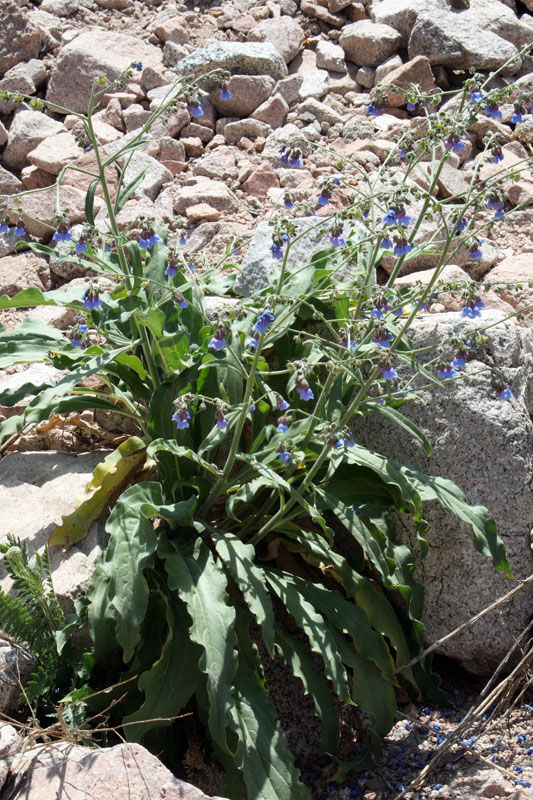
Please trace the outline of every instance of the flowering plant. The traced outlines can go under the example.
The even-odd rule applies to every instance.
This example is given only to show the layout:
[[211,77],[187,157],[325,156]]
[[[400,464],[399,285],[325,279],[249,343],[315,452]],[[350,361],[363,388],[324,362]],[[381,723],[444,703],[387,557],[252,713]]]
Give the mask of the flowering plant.
[[[503,546],[487,510],[470,507],[458,487],[392,461],[357,443],[357,420],[380,413],[402,426],[430,453],[426,437],[399,411],[403,404],[416,398],[416,381],[454,380],[465,367],[469,349],[463,341],[454,342],[453,363],[435,355],[435,372],[418,363],[409,346],[408,329],[434,299],[441,271],[461,246],[476,259],[484,207],[503,210],[497,179],[473,182],[467,195],[436,202],[434,195],[442,166],[450,154],[459,155],[472,110],[468,105],[464,120],[427,114],[425,141],[400,141],[375,177],[366,176],[348,209],[313,223],[329,232],[325,248],[290,270],[290,254],[303,235],[296,224],[297,204],[285,196],[283,213],[272,220],[269,283],[246,299],[234,298],[225,263],[200,270],[189,260],[185,231],[175,235],[154,220],[141,218],[133,228],[118,229],[117,215],[143,174],[124,186],[122,165],[116,201],[112,202],[105,171],[142,144],[142,134],[177,101],[160,105],[135,139],[107,159],[91,124],[95,100],[110,87],[97,85],[82,123],[87,142],[96,154],[98,169],[87,195],[84,237],[64,258],[97,274],[83,293],[29,290],[0,301],[0,308],[56,305],[74,308],[80,315],[67,338],[41,323],[23,322],[15,332],[0,334],[0,365],[43,359],[68,372],[58,383],[20,390],[34,396],[23,413],[0,425],[2,440],[54,414],[89,408],[111,410],[134,422],[138,430],[104,460],[91,493],[51,536],[51,544],[68,546],[81,540],[111,499],[114,504],[106,526],[110,539],[87,592],[86,609],[97,664],[106,664],[106,677],[133,678],[133,687],[115,707],[129,740],[153,741],[152,734],[188,707],[204,720],[215,754],[225,767],[229,796],[283,800],[308,798],[261,674],[275,656],[290,665],[315,703],[325,752],[336,753],[340,726],[332,695],[365,712],[371,730],[365,752],[352,769],[368,763],[395,719],[395,685],[439,696],[429,658],[405,668],[422,648],[421,592],[413,574],[417,559],[396,532],[394,510],[411,514],[423,557],[428,547],[422,503],[435,499],[472,527],[475,545],[499,570],[510,573]],[[397,288],[396,279],[410,259],[426,253],[438,256],[434,276],[425,287]],[[427,151],[435,157],[427,190],[410,179]],[[192,81],[181,92],[192,117],[201,114],[201,88]],[[281,159],[297,169],[305,157],[303,144],[295,142],[282,149]],[[106,230],[96,230],[93,200],[100,185],[107,210]],[[474,288],[463,286],[466,316],[477,316],[484,303]],[[440,219],[440,228],[428,241],[417,243],[419,227],[430,214]],[[343,180],[337,177],[323,182],[318,205],[328,205]],[[58,208],[56,240],[70,241],[67,211]],[[376,267],[385,259],[393,260],[386,286],[377,286]],[[24,225],[11,198],[5,210],[6,224]],[[513,396],[500,374],[492,385],[502,402]],[[410,109],[425,107],[428,98],[410,89]],[[373,115],[384,110],[386,93],[379,91],[369,110]],[[282,606],[309,643],[306,648],[279,610]],[[142,467],[153,467],[153,480],[138,480]],[[31,249],[50,256],[48,246],[30,241]],[[98,374],[101,386],[91,389],[86,378]],[[13,404],[20,395],[4,393],[0,401]],[[222,76],[221,99],[229,95],[226,76]],[[407,165],[400,177],[392,171],[403,160]]]

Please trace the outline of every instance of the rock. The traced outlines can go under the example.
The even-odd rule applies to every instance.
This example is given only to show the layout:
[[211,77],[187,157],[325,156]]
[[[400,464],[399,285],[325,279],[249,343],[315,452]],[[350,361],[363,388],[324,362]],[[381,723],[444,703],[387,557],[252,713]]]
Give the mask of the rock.
[[461,14],[462,23],[466,26],[470,25],[483,30],[487,30],[510,42],[520,49],[533,41],[533,29],[522,20],[517,19],[515,11],[498,0],[470,0],[470,7]]
[[77,11],[79,10],[79,0],[42,0],[41,7],[40,5],[41,10],[55,15],[61,17],[69,17]]
[[152,112],[143,108],[140,104],[134,103],[122,112],[122,115],[126,129],[128,133],[144,126],[150,117]]
[[43,140],[36,148],[30,151],[27,155],[28,160],[35,166],[53,175],[58,175],[63,168],[77,159],[82,151],[76,141],[75,137],[70,132],[60,132]]
[[274,45],[284,58],[285,63],[289,63],[298,53],[305,35],[303,28],[300,26],[296,20],[288,16],[282,16],[277,18],[271,18],[263,20],[258,23],[248,32],[247,37],[248,41],[255,42],[269,42]]
[[7,143],[3,155],[3,162],[8,169],[20,170],[27,164],[27,156],[38,144],[49,136],[59,133],[63,128],[62,124],[41,112],[22,107],[15,115],[9,130]]
[[0,296],[5,295],[12,297],[20,291],[35,286],[43,291],[51,288],[50,273],[48,263],[44,258],[29,251],[15,255],[6,256],[2,259],[0,273]]
[[320,123],[325,122],[334,125],[341,121],[340,115],[328,105],[313,98],[309,98],[300,104],[300,116],[303,114],[309,114]]
[[214,42],[205,47],[196,50],[191,54],[180,60],[176,67],[176,71],[180,77],[185,75],[196,78],[216,68],[228,70],[233,74],[246,75],[270,75],[275,81],[287,76],[287,69],[283,58],[275,46],[268,42],[260,43]]
[[177,44],[168,40],[165,44],[163,52],[163,64],[167,67],[173,68],[179,61],[187,56],[189,51],[185,46]]
[[[4,76],[0,81],[0,92],[6,91],[30,95],[35,94],[36,88],[31,76],[25,68],[25,64],[19,63],[6,72]],[[8,115],[17,109],[17,104],[9,100],[0,101],[0,114]]]
[[199,137],[191,136],[189,137],[185,136],[180,139],[184,146],[187,156],[193,158],[203,155],[204,149],[201,139]]
[[0,124],[0,147],[3,147],[8,140],[8,133],[5,127],[1,121]]
[[[57,369],[50,364],[37,362],[29,364],[24,368],[11,374],[7,374],[4,370],[0,375],[0,394],[8,391],[12,392],[19,389],[26,384],[32,384],[38,386],[43,384],[54,385],[66,374]],[[30,401],[36,395],[29,395],[17,401],[16,405],[9,406],[3,405],[0,401],[0,417],[7,418],[16,414],[20,414],[27,406]],[[30,313],[32,318],[38,309],[32,309]],[[38,310],[48,309],[45,305]],[[71,309],[65,309],[72,312]]]
[[454,196],[460,198],[466,195],[470,187],[469,183],[465,178],[464,172],[454,167],[447,163],[443,163],[438,182],[438,187],[443,197],[448,198]]
[[0,77],[16,64],[20,62],[25,62],[38,57],[42,41],[41,33],[30,21],[29,15],[25,9],[19,8],[19,4],[13,0],[2,0],[2,23],[0,33]]
[[227,179],[232,179],[237,177],[237,172],[235,156],[230,147],[222,146],[203,156],[200,160],[196,162],[193,168],[193,174],[206,177],[211,179],[223,181]]
[[[516,57],[518,52],[515,46],[490,31],[469,25],[464,27],[455,15],[432,8],[426,12],[419,12],[410,36],[408,46],[409,59],[422,55],[427,57],[431,65],[439,64],[454,69],[467,69],[471,67],[483,70],[498,69],[510,58]],[[508,71],[510,75],[519,70],[521,62],[517,57],[515,66]]]
[[200,203],[187,207],[186,214],[188,221],[194,224],[203,221],[218,221],[221,215],[219,210],[216,209],[206,203]]
[[84,787],[80,790],[69,788],[72,800],[82,800],[82,794],[94,800],[107,800],[111,797],[143,800],[147,798],[164,798],[171,800],[222,800],[223,798],[210,798],[190,784],[177,778],[153,755],[139,744],[121,744],[108,748],[97,749],[71,745],[66,742],[28,750],[18,760],[14,771],[18,778],[16,789],[10,800],[47,800],[64,795],[63,787]]
[[[483,278],[491,283],[516,281],[520,285],[518,289],[511,285],[503,285],[497,289],[498,295],[516,310],[532,304],[533,296],[533,289],[529,286],[531,279],[533,260],[533,253],[525,252],[506,257],[490,270]],[[525,322],[530,326],[533,320],[533,308],[524,312]]]
[[144,170],[148,169],[141,182],[135,190],[133,196],[138,198],[145,197],[155,200],[163,185],[173,179],[173,174],[165,166],[149,155],[138,150],[136,150],[129,161],[124,174],[124,185],[126,185]]
[[346,23],[346,18],[340,14],[330,12],[326,7],[320,4],[320,2],[313,2],[310,0],[301,0],[300,5],[300,11],[307,16],[319,20],[327,25],[340,28]]
[[[20,647],[13,646],[4,641],[0,641],[0,706],[3,714],[12,715],[17,712],[21,695],[21,687],[27,683],[36,665],[32,658],[27,655]],[[2,723],[0,730],[0,747],[4,744],[4,736],[3,731],[5,727]],[[4,771],[4,755],[0,763],[0,779]],[[0,789],[2,781],[0,780]]]
[[[14,727],[6,723],[0,723],[0,790],[4,786],[7,779],[13,762],[22,749],[22,740]],[[11,710],[7,712],[4,701],[0,699],[0,705],[4,710],[4,714],[8,712],[11,716],[15,711],[15,707],[11,703]],[[5,680],[4,674],[1,681]]]
[[[522,579],[533,572],[533,555],[530,545],[530,532],[533,526],[533,505],[529,488],[532,472],[533,424],[521,399],[506,402],[496,399],[488,373],[479,373],[483,366],[475,353],[467,365],[467,374],[478,372],[472,382],[419,390],[417,402],[403,404],[402,410],[426,435],[433,447],[432,458],[426,457],[412,438],[379,414],[368,416],[357,429],[358,441],[404,464],[413,463],[428,474],[445,476],[458,484],[470,503],[485,505],[496,520],[514,576]],[[435,503],[424,507],[424,516],[430,523],[428,535],[431,545],[428,556],[415,568],[414,577],[424,586],[424,609],[422,618],[426,628],[425,637],[428,644],[438,640],[512,588],[513,584],[506,576],[495,572],[490,561],[474,550],[470,528]],[[529,622],[533,590],[530,586],[494,613],[487,615],[464,633],[441,645],[438,651],[457,660],[465,669],[478,674],[491,674]],[[524,395],[529,380],[520,327],[508,322],[484,329],[490,360],[503,371],[517,398]],[[484,311],[482,320],[467,320],[454,313],[422,315],[410,329],[409,335],[414,349],[446,341],[452,334],[468,339],[479,327],[504,320],[505,312]]]
[[347,70],[344,51],[342,47],[327,40],[320,40],[317,46],[316,51],[317,60],[316,62],[317,68],[337,72],[346,72]]
[[230,78],[228,85],[232,98],[228,100],[220,100],[220,87],[211,92],[210,97],[211,102],[218,112],[228,117],[247,117],[271,96],[275,83],[274,79],[270,75],[257,76],[235,75]]
[[[77,502],[83,495],[85,487],[97,465],[102,462],[106,454],[101,452],[90,452],[77,455],[47,451],[43,452],[20,452],[7,455],[0,463],[0,502],[4,510],[1,538],[4,542],[9,531],[17,536],[27,545],[30,558],[37,552],[42,553],[51,534],[62,521],[62,516],[73,512]],[[74,601],[86,590],[96,562],[101,554],[106,538],[103,521],[96,521],[91,527],[86,538],[66,551],[62,548],[53,548],[50,553],[54,590],[65,613],[72,613]],[[10,590],[12,583],[0,566],[0,584],[5,592]]]
[[214,134],[213,130],[197,123],[192,122],[182,129],[181,136],[185,138],[199,138],[203,144],[207,144],[213,138]]
[[231,144],[236,144],[243,137],[254,139],[260,136],[267,137],[272,131],[271,127],[267,124],[258,120],[252,119],[248,119],[229,123],[224,128],[224,136],[227,142]]
[[281,95],[288,105],[289,107],[295,103],[296,103],[299,97],[299,90],[303,81],[303,75],[299,74],[293,74],[279,81],[276,85],[275,89],[276,93]]
[[345,143],[353,142],[359,139],[371,139],[374,135],[374,127],[371,120],[366,116],[358,115],[354,115],[347,120],[342,129],[342,138]]
[[101,7],[107,9],[119,10],[123,10],[128,9],[133,7],[133,0],[95,0],[96,4]]
[[268,193],[268,189],[272,187],[278,188],[280,184],[279,180],[273,168],[269,162],[265,162],[253,170],[247,180],[243,183],[242,187],[247,194],[259,197],[266,197]]
[[[404,64],[392,69],[387,75],[386,79],[386,83],[395,85],[407,90],[411,84],[418,84],[423,93],[432,93],[436,88],[434,78],[429,59],[426,56],[422,55],[414,58]],[[404,105],[405,101],[403,93],[395,93],[389,90],[385,90],[388,106],[397,107]],[[383,80],[376,69],[376,83]]]
[[162,57],[159,49],[132,36],[100,29],[82,32],[60,50],[52,70],[47,92],[46,99],[79,113],[86,112],[94,78],[104,75],[108,80],[114,80],[126,69],[130,66],[133,60],[139,60],[156,68],[162,68]]
[[200,203],[205,203],[220,211],[236,211],[239,205],[237,199],[224,183],[220,181],[204,180],[192,186],[187,186],[177,189],[174,194],[174,209],[176,213],[184,215],[188,206]]
[[0,195],[6,195],[15,194],[23,189],[23,184],[12,173],[0,166]]
[[362,86],[369,89],[373,87],[375,82],[375,69],[371,67],[362,67],[358,69],[356,76],[357,82]]
[[339,42],[349,60],[360,66],[377,66],[389,56],[393,54],[400,44],[401,38],[400,34],[388,25],[373,23],[369,20],[361,20],[344,27]]
[[382,0],[378,3],[373,2],[369,10],[371,18],[374,22],[387,25],[395,29],[401,36],[401,48],[407,47],[408,39],[417,19],[418,12],[425,9],[434,10],[446,10],[449,14],[449,7],[448,0],[432,0],[428,4],[427,0],[409,0],[409,3],[404,0]]
[[[50,240],[54,230],[52,219],[57,214],[56,202],[57,196],[55,187],[35,195],[27,194],[22,196],[20,217],[24,220],[27,233],[46,241]],[[61,186],[59,195],[62,209],[66,212],[71,225],[85,220],[85,193],[69,185]],[[99,197],[95,197],[95,214],[101,208],[103,204]],[[18,212],[8,212],[13,223],[18,219]]]
[[281,95],[277,94],[268,99],[253,112],[252,117],[269,125],[272,130],[283,126],[287,117],[289,107]]
[[[94,179],[92,175],[76,170],[69,170],[65,172],[62,181],[62,185],[70,185],[85,193]],[[97,172],[97,160],[93,150],[88,152],[84,152],[72,161],[73,165],[83,170],[88,170],[92,172]],[[118,181],[117,168],[113,165],[105,168],[106,179],[111,198],[114,202]],[[96,189],[96,197],[103,197],[103,191],[100,183]]]
[[327,71],[320,69],[316,69],[303,73],[303,79],[298,94],[298,99],[304,100],[310,97],[318,99],[322,98],[328,91],[329,85],[329,75]]
[[156,35],[163,43],[170,41],[176,44],[181,45],[187,44],[190,38],[185,19],[180,15],[176,15],[165,19],[156,24],[154,31]]

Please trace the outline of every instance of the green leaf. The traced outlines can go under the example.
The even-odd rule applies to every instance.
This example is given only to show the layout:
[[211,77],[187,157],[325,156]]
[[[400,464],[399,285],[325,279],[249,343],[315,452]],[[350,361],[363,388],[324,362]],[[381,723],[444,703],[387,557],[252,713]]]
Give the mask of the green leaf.
[[143,571],[152,566],[158,540],[151,519],[157,515],[171,521],[188,520],[196,498],[169,506],[163,504],[161,484],[153,482],[143,482],[129,488],[121,495],[106,524],[106,529],[110,536],[109,543],[96,568],[88,591],[89,607],[88,611],[90,632],[94,642],[97,655],[112,647],[111,635],[115,635],[124,652],[124,662],[130,660],[140,639],[140,626],[145,616],[148,602],[148,585]]
[[85,216],[88,222],[91,226],[95,226],[94,215],[94,200],[96,189],[101,179],[97,178],[91,182],[87,190],[85,202]]
[[234,703],[230,712],[231,726],[238,737],[238,745],[234,758],[236,766],[243,772],[248,800],[310,800],[310,796],[305,786],[301,783],[283,732],[277,720],[277,713],[268,696],[260,670],[260,662],[256,646],[252,643],[249,630],[242,613],[238,610],[239,656],[239,667],[235,681]]
[[93,473],[93,477],[86,486],[84,495],[79,501],[75,511],[71,514],[62,518],[62,524],[52,532],[48,545],[53,546],[59,545],[69,547],[85,538],[91,525],[103,512],[112,497],[116,495],[123,485],[130,480],[132,475],[144,461],[146,456],[146,446],[142,439],[133,436],[122,443],[97,466]]
[[230,533],[223,533],[212,531],[211,533],[217,553],[237,584],[243,595],[245,601],[261,628],[264,642],[272,657],[274,652],[274,614],[270,597],[265,588],[263,570],[254,564],[255,554],[255,548],[249,544],[245,544],[236,536]]
[[47,305],[66,307],[70,307],[82,310],[83,306],[82,299],[82,292],[79,288],[65,291],[56,290],[44,293],[37,288],[31,287],[16,294],[13,298],[6,295],[0,296],[0,309],[32,307]]
[[[128,200],[135,191],[142,181],[150,168],[149,165],[141,170],[119,193],[116,198],[114,206],[114,213],[118,214]],[[123,154],[126,151],[122,151]],[[94,225],[94,222],[90,223]]]
[[160,722],[156,718],[163,717],[167,718],[177,715],[186,704],[196,689],[199,674],[197,666],[201,653],[201,648],[190,640],[188,633],[191,621],[184,604],[176,591],[166,597],[167,637],[158,660],[154,664],[152,668],[141,675],[138,682],[138,688],[145,693],[145,700],[139,709],[125,718],[124,723],[138,721],[139,725],[127,725],[124,730],[127,741],[140,741],[145,734],[153,728],[171,725],[170,721]]
[[227,590],[227,578],[221,569],[217,566],[209,549],[201,539],[197,540],[192,555],[182,555],[176,540],[170,540],[163,534],[159,540],[158,553],[165,563],[170,591],[179,591],[180,598],[185,602],[192,621],[189,635],[192,641],[201,646],[203,651],[198,663],[200,671],[207,676],[207,691],[210,703],[209,714],[209,730],[219,746],[230,752],[225,736],[229,710],[233,705],[232,686],[237,667],[235,623],[235,609],[230,605]]
[[401,414],[398,410],[387,405],[377,405],[376,410],[383,415],[391,419],[402,428],[412,435],[423,447],[427,455],[431,456],[432,450],[431,445],[421,430],[408,418]]

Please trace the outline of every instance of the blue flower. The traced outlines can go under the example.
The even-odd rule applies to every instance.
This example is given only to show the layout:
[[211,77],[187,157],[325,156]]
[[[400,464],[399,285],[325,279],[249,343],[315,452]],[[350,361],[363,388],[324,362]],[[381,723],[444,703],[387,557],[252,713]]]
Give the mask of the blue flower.
[[355,445],[355,439],[350,435],[345,435],[343,439],[343,440],[345,447],[351,447]]
[[273,258],[279,260],[283,258],[284,257],[284,253],[283,248],[278,245],[280,244],[274,243],[273,243],[270,248],[272,255]]
[[490,163],[496,164],[499,162],[504,160],[504,155],[503,153],[500,149],[499,151],[493,153],[490,159]]
[[85,241],[80,239],[77,243],[76,241],[75,249],[76,253],[83,253],[88,251],[88,249],[87,245]]
[[462,232],[464,230],[468,227],[469,222],[466,217],[464,217],[457,223],[456,228],[456,233]]
[[290,403],[287,402],[281,395],[277,394],[276,397],[276,410],[282,411],[286,410],[290,408]]
[[183,309],[187,308],[189,304],[188,303],[183,297],[182,299],[178,300],[177,303],[178,308]]
[[9,227],[8,225],[4,223],[0,223],[0,234],[8,233],[9,231]]
[[483,98],[483,93],[479,90],[474,90],[471,95],[470,100],[473,103],[481,101]]
[[485,113],[493,119],[501,119],[503,115],[501,111],[495,103],[485,105]]
[[279,452],[278,460],[287,466],[289,464],[291,460],[291,456],[289,452],[284,449],[280,451]]
[[465,147],[465,143],[459,139],[456,135],[452,134],[448,138],[444,143],[445,150],[452,150],[456,153],[461,152]]
[[340,185],[340,179],[338,177],[334,177],[332,180],[332,184],[336,185]]
[[198,101],[194,102],[187,103],[187,109],[191,117],[200,117],[204,115],[203,109]]
[[62,226],[60,226],[54,233],[52,239],[57,242],[71,241],[72,237],[72,233],[69,230]]
[[194,263],[190,262],[187,266],[190,271],[195,271],[196,267]]
[[93,310],[102,306],[102,301],[100,297],[98,292],[91,289],[88,289],[82,297],[83,301],[83,307],[89,310]]
[[165,274],[170,277],[174,277],[176,275],[177,271],[177,267],[175,263],[171,262],[167,266],[165,270]]
[[377,343],[381,347],[385,349],[389,349],[391,345],[391,340],[394,338],[392,333],[388,330],[387,332],[381,333],[373,338],[373,341]]
[[286,199],[284,202],[284,207],[286,210],[290,210],[293,206],[294,204],[291,199]]
[[374,308],[371,313],[370,316],[375,319],[379,319],[383,318],[384,314],[383,313],[383,309],[384,307],[387,311],[387,307],[383,305]]
[[389,250],[393,248],[393,243],[391,239],[386,237],[382,241],[380,245],[380,248]]
[[400,214],[398,214],[396,220],[397,224],[404,226],[408,226],[408,225],[412,224],[413,220],[412,216],[404,212]]
[[305,401],[314,399],[314,394],[307,381],[303,380],[295,387],[298,393],[301,400]]
[[498,219],[504,217],[505,215],[505,211],[502,209],[498,209],[495,213],[494,215],[494,219]]
[[416,105],[409,101],[408,101],[406,105],[407,111],[411,111],[412,112],[416,110]]
[[440,379],[450,379],[454,378],[458,376],[458,372],[452,367],[448,367],[437,370],[437,374]]
[[317,205],[322,206],[329,204],[330,196],[330,195],[325,193],[321,193],[318,198],[317,201]]
[[461,356],[457,356],[452,360],[451,365],[452,369],[461,370],[465,369],[466,361],[465,363],[465,358]]
[[19,222],[16,226],[13,231],[13,234],[18,237],[26,236],[26,232],[23,224]]
[[150,248],[151,246],[149,236],[148,238],[142,237],[139,241],[138,245],[139,249],[145,250]]
[[256,332],[248,342],[247,345],[250,349],[255,350],[257,349],[258,344],[260,336],[260,334]]
[[289,165],[289,167],[294,168],[300,168],[304,165],[300,157],[289,157],[288,161]]
[[480,246],[475,246],[469,251],[468,256],[471,260],[477,260],[482,258],[482,252],[479,247]]
[[172,416],[172,420],[176,422],[177,428],[181,430],[184,429],[190,428],[190,425],[188,421],[190,418],[190,413],[185,408],[175,412]]
[[227,86],[226,86],[221,89],[220,95],[220,99],[224,101],[230,100],[231,98],[231,94]]
[[187,238],[185,234],[181,234],[179,240],[179,245],[184,246],[187,244]]
[[396,223],[396,213],[394,209],[389,209],[386,214],[383,218],[382,223],[389,226],[397,224]]
[[81,323],[83,324],[79,324],[78,327],[80,332],[84,333],[88,332],[88,326],[89,325]]
[[289,158],[287,153],[285,152],[287,147],[283,147],[279,149],[280,156],[280,160],[283,165],[288,165]]
[[143,67],[142,61],[136,61],[138,62],[133,62],[132,66],[138,71],[142,71]]
[[514,395],[511,389],[507,387],[497,391],[496,394],[497,398],[505,401],[509,401],[513,399]]
[[383,376],[385,380],[394,380],[398,378],[398,374],[396,370],[394,368],[390,367],[389,368],[383,369],[382,372]]
[[267,307],[258,317],[256,322],[252,328],[252,330],[261,333],[265,333],[275,319],[275,317]]
[[149,247],[151,248],[155,245],[163,242],[163,240],[160,236],[155,233],[152,232],[152,233],[149,239]]
[[219,351],[225,348],[226,346],[225,336],[221,334],[219,330],[213,337],[209,343],[207,347]]
[[332,246],[334,247],[345,246],[346,242],[343,236],[334,236],[332,233],[330,236],[330,241]]
[[223,430],[227,428],[227,420],[224,418],[220,419],[216,419],[216,427],[221,430]]
[[479,308],[470,306],[471,305],[466,305],[461,311],[461,317],[466,318],[471,318],[471,319],[482,316],[480,311]]
[[406,254],[412,250],[412,245],[404,239],[402,242],[396,244],[394,248],[394,255],[398,257],[402,256]]
[[284,416],[279,419],[276,429],[277,432],[280,433],[286,434],[287,433],[289,429],[289,425],[287,417]]
[[487,208],[491,209],[491,210],[495,209],[498,210],[502,208],[503,208],[503,203],[501,199],[497,197],[492,197],[488,199],[487,204]]
[[366,108],[369,114],[376,117],[382,115],[384,112],[384,108],[380,106],[379,106],[374,102],[373,102],[366,106]]

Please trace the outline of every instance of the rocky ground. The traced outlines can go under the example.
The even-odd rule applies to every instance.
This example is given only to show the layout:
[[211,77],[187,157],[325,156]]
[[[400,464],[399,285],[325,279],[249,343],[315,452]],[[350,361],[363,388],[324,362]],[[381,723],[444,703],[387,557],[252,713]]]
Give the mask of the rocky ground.
[[[459,88],[470,67],[485,71],[499,67],[533,39],[533,1],[448,0],[266,0],[209,0],[198,5],[155,0],[1,0],[0,90],[17,91],[64,106],[65,114],[0,100],[0,194],[11,222],[24,220],[28,238],[62,248],[52,242],[56,189],[22,196],[20,210],[9,200],[20,191],[51,188],[66,165],[94,169],[94,154],[81,150],[75,139],[76,118],[65,110],[85,112],[93,78],[103,74],[112,80],[133,61],[142,61],[144,67],[121,89],[108,93],[94,116],[95,131],[110,153],[138,131],[178,77],[219,67],[230,70],[231,100],[222,101],[216,86],[202,99],[203,117],[192,117],[181,102],[165,124],[156,123],[130,164],[130,174],[148,167],[146,176],[119,216],[121,226],[129,225],[142,213],[158,219],[175,233],[186,232],[187,252],[199,267],[216,264],[225,250],[236,267],[249,265],[253,252],[266,243],[258,227],[290,191],[301,217],[314,213],[321,179],[340,175],[343,184],[319,213],[325,217],[351,203],[351,190],[359,186],[356,169],[337,166],[351,164],[371,174],[387,156],[397,135],[411,129],[416,140],[420,133],[418,112],[406,112],[402,97],[391,95],[384,115],[371,119],[366,110],[376,83],[391,82],[405,87],[418,82],[426,92]],[[506,716],[499,710],[497,721],[480,720],[485,732],[469,727],[446,759],[431,772],[423,789],[404,793],[409,799],[531,798],[533,778],[531,708],[526,695]],[[395,797],[423,767],[444,737],[452,733],[481,684],[448,666],[451,696],[457,700],[458,709],[434,709],[413,705],[405,707],[387,741],[381,770],[337,785],[331,783],[332,762],[318,764],[304,774],[314,798],[382,800]],[[487,306],[504,313],[530,302],[533,253],[533,181],[528,171],[504,186],[506,211],[522,206],[487,233],[481,260],[472,263],[464,253],[450,269],[454,280],[523,281],[521,292],[485,293]],[[503,139],[503,168],[531,155],[533,117],[527,114],[522,125],[511,124],[512,104],[506,104],[501,121],[484,118],[468,136],[464,152],[450,155],[438,185],[439,197],[459,195],[468,188],[486,131],[498,131]],[[34,286],[41,289],[87,287],[87,273],[74,265],[15,248],[19,240],[12,232],[0,236],[0,297]],[[85,450],[114,438],[88,411],[84,418],[57,423],[19,440],[18,449]],[[88,176],[66,169],[61,180],[61,197],[76,239],[81,235]],[[279,148],[297,134],[307,142],[301,169],[281,164]],[[74,321],[70,309],[32,309],[31,316],[67,331]],[[533,59],[517,59],[500,83],[533,81]],[[410,265],[401,281],[427,280],[435,263],[423,257]],[[26,381],[19,366],[0,374],[0,386],[14,388]],[[28,312],[0,311],[0,324],[13,328]],[[457,310],[456,299],[444,296],[431,308],[434,313]],[[96,226],[106,228],[103,198],[96,196]],[[514,428],[523,442],[531,434],[530,421],[523,407],[529,429]],[[116,189],[117,175],[110,169],[109,184]],[[524,562],[517,572],[529,573]],[[253,247],[244,247],[255,233]],[[520,324],[529,326],[533,313]],[[414,177],[424,187],[423,174]]]

